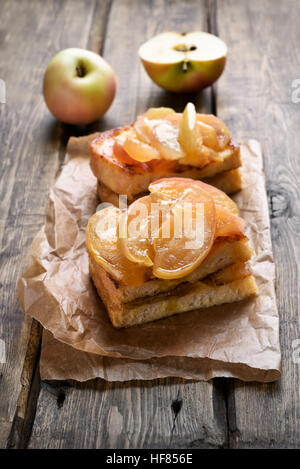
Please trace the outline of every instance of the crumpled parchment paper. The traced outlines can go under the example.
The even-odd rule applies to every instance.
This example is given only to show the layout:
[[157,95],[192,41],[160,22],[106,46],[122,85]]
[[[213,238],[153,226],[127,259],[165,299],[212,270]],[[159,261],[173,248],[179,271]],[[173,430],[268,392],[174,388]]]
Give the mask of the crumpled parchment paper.
[[113,381],[122,381],[136,379],[152,379],[165,376],[178,376],[192,379],[208,379],[218,376],[236,377],[248,381],[274,381],[280,377],[280,364],[279,323],[274,286],[274,266],[270,236],[270,229],[260,144],[253,139],[242,146],[243,176],[243,190],[235,196],[242,216],[247,222],[247,234],[255,253],[251,261],[251,268],[257,282],[259,295],[246,301],[190,312],[147,324],[120,330],[114,329],[90,279],[88,269],[88,258],[85,246],[85,230],[89,217],[94,213],[99,202],[96,193],[96,180],[89,167],[89,144],[95,134],[87,137],[71,138],[68,145],[66,161],[59,177],[50,193],[50,201],[45,224],[33,241],[30,252],[31,264],[18,283],[18,296],[23,311],[41,322],[45,329],[41,357],[41,376],[45,379],[74,379],[82,381],[97,377]]

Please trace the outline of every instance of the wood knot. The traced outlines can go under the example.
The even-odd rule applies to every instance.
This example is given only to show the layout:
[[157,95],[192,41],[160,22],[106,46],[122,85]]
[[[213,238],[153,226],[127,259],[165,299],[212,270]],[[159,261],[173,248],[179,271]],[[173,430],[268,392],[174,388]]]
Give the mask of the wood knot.
[[172,411],[173,411],[175,415],[175,419],[176,418],[180,411],[182,407],[182,402],[183,404],[182,400],[178,399],[177,399],[173,401],[171,405]]
[[65,391],[64,390],[60,390],[60,391],[57,396],[57,407],[60,408],[62,407],[66,397]]
[[292,216],[292,210],[290,196],[284,189],[278,187],[274,188],[270,187],[272,188],[268,190],[268,197],[270,216],[271,219],[280,218],[280,217],[289,218]]
[[61,384],[51,383],[47,381],[43,381],[41,386],[45,389],[52,395],[56,398],[57,407],[60,408],[62,407],[66,398],[66,392],[65,388],[68,387],[68,383],[62,382]]

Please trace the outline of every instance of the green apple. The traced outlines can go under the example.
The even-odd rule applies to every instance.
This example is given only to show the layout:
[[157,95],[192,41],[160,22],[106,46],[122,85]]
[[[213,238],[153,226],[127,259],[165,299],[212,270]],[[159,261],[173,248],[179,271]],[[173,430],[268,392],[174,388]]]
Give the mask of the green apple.
[[116,90],[116,78],[114,72],[108,63],[100,56],[94,52],[78,48],[68,48],[60,52],[52,59],[47,68],[44,76],[43,91],[45,101],[51,113],[60,121],[71,124],[88,124],[100,118],[109,108],[114,98]]
[[227,47],[225,43],[219,38],[211,34],[204,32],[178,33],[173,32],[165,32],[154,37],[140,46],[139,51],[139,56],[150,78],[159,86],[169,91],[176,92],[195,92],[213,84],[219,78],[223,71],[226,63]]

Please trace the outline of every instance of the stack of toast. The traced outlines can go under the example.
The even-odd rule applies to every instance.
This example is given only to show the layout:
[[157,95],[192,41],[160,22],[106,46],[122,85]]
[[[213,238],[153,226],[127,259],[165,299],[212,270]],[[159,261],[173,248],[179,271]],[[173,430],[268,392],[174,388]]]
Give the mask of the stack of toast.
[[[113,205],[95,213],[90,219],[87,230],[87,243],[90,273],[97,290],[106,307],[113,325],[118,328],[136,325],[192,310],[243,300],[256,293],[256,283],[247,266],[247,261],[252,257],[252,251],[244,231],[244,222],[239,216],[237,205],[225,194],[231,194],[241,189],[241,163],[239,146],[232,142],[227,128],[216,116],[196,114],[194,106],[189,103],[181,115],[168,108],[150,109],[132,125],[103,133],[91,143],[91,167],[97,179],[100,202],[108,202]],[[185,235],[175,233],[175,213],[185,212],[187,201],[193,206],[189,218],[203,229],[203,243],[194,249],[187,247]],[[162,232],[165,220],[161,214],[154,234],[149,228],[153,221],[152,214],[142,212],[154,202],[161,210],[167,208],[167,219],[173,227],[165,239]],[[139,212],[139,230],[134,235],[128,231],[128,222],[135,222]],[[120,196],[126,197],[129,206],[125,209],[119,208]],[[196,207],[202,205],[202,220],[196,218]],[[125,240],[121,231],[126,225]]]
[[[177,178],[168,178],[150,184],[150,194],[132,203],[125,212],[113,206],[98,211],[90,218],[87,230],[87,245],[89,256],[90,273],[97,290],[106,307],[113,325],[118,328],[140,324],[192,310],[243,300],[256,293],[256,283],[247,266],[247,261],[252,257],[252,250],[244,233],[244,222],[238,215],[238,209],[231,199],[219,190],[205,184],[201,186],[211,194],[215,208],[215,220],[215,229],[208,228],[209,220],[205,219],[210,245],[206,244],[204,255],[203,246],[193,251],[185,249],[181,239],[175,239],[171,232],[170,239],[160,240],[161,232],[154,237],[144,235],[126,239],[125,243],[120,237],[120,225],[123,215],[133,222],[132,213],[140,213],[137,206],[147,204],[155,186],[168,183],[168,189],[160,199],[155,198],[155,202],[165,205],[170,194],[170,187],[177,196],[171,197],[170,214],[185,200],[201,201],[201,193],[191,199],[191,191],[198,182],[189,179]],[[152,217],[148,216],[140,221],[140,226],[145,226],[144,221]],[[113,220],[113,225],[107,222]]]
[[[227,240],[223,239],[217,240],[208,256],[198,268],[190,274],[177,280],[168,280],[152,277],[150,273],[140,285],[131,285],[115,277],[109,272],[90,254],[89,261],[90,273],[96,288],[109,314],[112,324],[117,328],[126,327],[144,323],[189,311],[243,300],[255,294],[257,290],[255,279],[248,269],[245,263],[252,257],[252,250],[245,236],[238,236]],[[133,264],[129,267],[133,270],[137,267]]]

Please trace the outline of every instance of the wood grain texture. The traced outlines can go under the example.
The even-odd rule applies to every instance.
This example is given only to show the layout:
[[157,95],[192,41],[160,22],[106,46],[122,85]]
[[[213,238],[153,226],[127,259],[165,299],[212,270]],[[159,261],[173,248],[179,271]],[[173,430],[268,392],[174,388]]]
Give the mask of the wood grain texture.
[[29,448],[174,448],[185,448],[218,447],[224,444],[224,420],[221,413],[224,409],[216,408],[214,403],[220,401],[212,398],[214,391],[212,383],[205,383],[205,392],[202,388],[203,383],[191,382],[184,383],[179,379],[167,379],[143,382],[109,383],[99,379],[82,384],[76,383],[69,385],[43,383]]
[[[156,380],[152,383],[144,382],[113,384],[100,380],[84,384],[74,383],[62,391],[55,391],[51,384],[42,387],[38,402],[37,412],[29,445],[30,448],[67,448],[74,447],[97,448],[112,448],[159,447],[163,448],[192,447],[221,447],[227,445],[226,413],[221,387],[217,384],[199,382],[191,383],[178,379]],[[135,119],[136,115],[151,106],[171,106],[181,111],[187,101],[193,99],[199,109],[209,111],[211,104],[211,91],[191,96],[184,95],[176,96],[161,90],[152,83],[144,71],[137,57],[137,51],[140,44],[153,35],[164,30],[174,30],[207,29],[207,10],[205,1],[141,1],[117,0],[111,5],[103,49],[103,54],[118,74],[118,90],[115,102],[99,126],[100,130],[127,124]],[[65,399],[60,398],[65,392]],[[60,403],[57,407],[57,397]]]
[[20,379],[21,387],[16,405],[16,410],[14,416],[13,421],[10,425],[10,430],[6,445],[7,448],[24,448],[27,444],[28,436],[30,433],[35,413],[37,397],[39,393],[40,387],[39,370],[38,372],[39,365],[38,361],[39,359],[41,342],[42,326],[35,320],[29,321],[31,319],[26,317],[25,322],[30,321],[31,325],[30,333],[28,339],[28,343],[23,368]]
[[[283,2],[234,0],[210,1],[145,0],[85,1],[1,0],[1,35],[0,76],[7,84],[7,105],[0,105],[1,142],[0,223],[1,260],[0,281],[1,292],[0,337],[7,343],[7,363],[0,366],[0,446],[40,448],[117,448],[160,447],[164,448],[233,447],[300,447],[300,420],[299,363],[293,363],[293,340],[300,339],[299,314],[299,236],[300,230],[298,130],[300,126],[299,104],[291,103],[292,80],[299,78],[299,47],[300,34],[297,22],[300,6],[296,0]],[[278,306],[281,317],[281,341],[283,352],[283,377],[279,383],[257,385],[222,379],[207,383],[169,379],[150,382],[113,383],[97,380],[86,383],[44,383],[40,386],[38,371],[35,367],[40,335],[30,320],[24,321],[17,303],[15,291],[16,280],[24,265],[24,255],[34,235],[43,222],[48,192],[62,163],[68,136],[82,134],[126,124],[150,106],[172,106],[180,112],[191,96],[174,96],[159,89],[151,82],[137,59],[136,52],[139,45],[154,34],[168,29],[187,30],[207,29],[208,25],[226,41],[229,47],[229,60],[224,74],[217,84],[215,96],[210,90],[192,97],[199,110],[215,110],[226,122],[235,137],[241,140],[254,137],[263,143],[277,277]],[[42,74],[48,62],[57,51],[68,46],[87,47],[97,52],[102,51],[118,74],[118,92],[113,106],[102,121],[85,128],[75,128],[58,124],[47,112],[41,93]]]
[[276,283],[280,322],[283,359],[282,366],[282,379],[277,383],[262,385],[231,382],[228,391],[228,401],[230,445],[234,447],[300,447],[300,399],[299,382],[300,364],[293,362],[293,340],[300,339],[299,308],[300,210],[300,193],[299,184],[300,170],[299,147],[300,105],[292,102],[292,81],[299,77],[300,54],[299,50],[300,34],[299,24],[300,4],[295,1],[278,2],[254,0],[250,2],[225,0],[217,3],[217,25],[219,34],[228,44],[230,53],[226,72],[218,83],[217,102],[217,112],[226,122],[234,135],[242,140],[253,136],[263,143],[267,190],[269,196],[272,237],[277,276]]
[[[46,109],[41,92],[43,73],[50,59],[61,49],[72,46],[84,47],[88,44],[90,31],[94,26],[94,13],[98,11],[96,1],[76,0],[76,9],[72,0],[58,1],[28,1],[3,0],[1,4],[1,15],[0,38],[1,43],[0,76],[6,83],[6,104],[0,104],[1,141],[0,225],[1,260],[0,280],[1,294],[0,323],[0,338],[6,342],[7,364],[0,364],[0,447],[4,447],[10,434],[10,445],[19,440],[20,435],[11,435],[12,421],[16,431],[20,430],[24,416],[24,404],[22,400],[27,394],[28,383],[33,370],[23,370],[23,377],[27,376],[25,389],[20,380],[31,329],[31,321],[24,321],[16,297],[16,282],[20,273],[24,268],[24,254],[27,250],[33,237],[43,223],[49,189],[53,182],[62,162],[64,147],[69,131],[68,126],[62,126],[51,117]],[[102,10],[107,11],[108,2],[101,2]],[[18,395],[25,390],[23,397]]]

